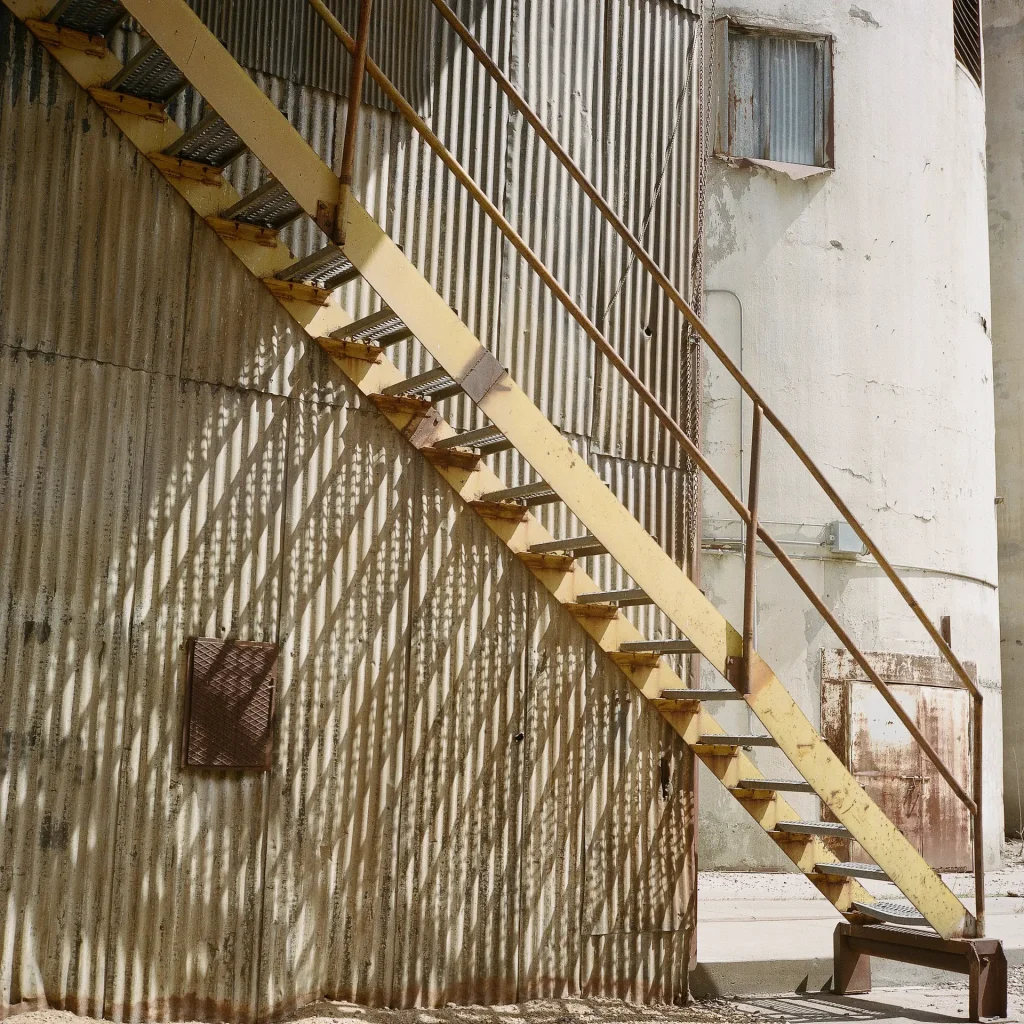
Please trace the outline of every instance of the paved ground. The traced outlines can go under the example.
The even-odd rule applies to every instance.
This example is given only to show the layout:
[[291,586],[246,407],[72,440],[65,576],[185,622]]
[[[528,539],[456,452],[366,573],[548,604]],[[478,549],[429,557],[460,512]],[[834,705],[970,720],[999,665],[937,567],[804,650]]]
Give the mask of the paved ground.
[[[832,934],[841,917],[801,874],[708,873],[701,873],[698,885],[698,966],[692,985],[698,995],[721,995],[822,990],[831,978]],[[986,876],[987,935],[1002,939],[1010,965],[1024,966],[1024,865],[1019,863]],[[873,967],[875,986],[941,985],[951,976],[907,965],[874,960]],[[973,906],[973,877],[965,875],[945,875],[954,891]],[[864,885],[878,896],[903,899],[892,884],[866,881]]]

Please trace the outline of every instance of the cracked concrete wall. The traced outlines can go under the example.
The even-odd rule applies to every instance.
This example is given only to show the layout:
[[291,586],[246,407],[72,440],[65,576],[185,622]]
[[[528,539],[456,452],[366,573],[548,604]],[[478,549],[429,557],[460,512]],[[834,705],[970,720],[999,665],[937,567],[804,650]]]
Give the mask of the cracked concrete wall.
[[1019,462],[1024,430],[1024,354],[1021,350],[1021,325],[1024,320],[1024,231],[1024,134],[1021,129],[1024,112],[1024,5],[1018,0],[985,0],[984,9],[988,145],[990,253],[992,278],[992,332],[995,390],[997,486],[1002,501],[997,507],[999,539],[1000,607],[1003,688],[1005,816],[1008,834],[1019,835],[1024,827],[1021,763],[1024,758],[1024,564],[1024,479]]
[[[1002,831],[1001,727],[992,378],[986,213],[985,112],[982,92],[954,58],[952,5],[793,1],[779,6],[744,0],[717,10],[742,22],[830,36],[834,39],[834,170],[799,180],[767,167],[733,167],[713,158],[708,187],[707,307],[710,326],[854,509],[934,620],[950,615],[954,650],[976,664],[986,695],[986,840],[988,861],[997,862]],[[871,559],[832,555],[827,532],[839,513],[769,427],[762,462],[761,515],[865,651],[932,655],[939,653]],[[773,558],[758,558],[758,645],[815,723],[820,721],[821,651],[840,645]],[[712,356],[706,374],[705,430],[710,457],[736,491],[745,496],[751,411]],[[747,829],[742,817],[709,781],[701,788],[701,867],[744,868],[783,866],[777,850]],[[743,567],[736,518],[711,489],[706,490],[704,582],[708,595],[737,622],[742,620]],[[791,766],[758,753],[765,771],[792,778]],[[725,727],[756,728],[738,708],[722,716]],[[820,813],[817,798],[800,796],[794,803],[812,819]]]

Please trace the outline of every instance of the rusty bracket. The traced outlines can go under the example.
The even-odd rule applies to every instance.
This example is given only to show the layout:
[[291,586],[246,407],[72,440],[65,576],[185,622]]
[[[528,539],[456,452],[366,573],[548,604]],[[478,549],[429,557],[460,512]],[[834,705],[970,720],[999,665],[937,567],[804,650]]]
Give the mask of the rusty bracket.
[[330,203],[320,200],[317,204],[317,214],[315,220],[316,224],[332,242],[340,247],[344,245],[344,240],[340,215],[340,203]]
[[726,680],[741,692],[746,692],[745,687],[747,676],[745,668],[745,662],[742,656],[733,655],[726,658],[726,670],[725,674]]

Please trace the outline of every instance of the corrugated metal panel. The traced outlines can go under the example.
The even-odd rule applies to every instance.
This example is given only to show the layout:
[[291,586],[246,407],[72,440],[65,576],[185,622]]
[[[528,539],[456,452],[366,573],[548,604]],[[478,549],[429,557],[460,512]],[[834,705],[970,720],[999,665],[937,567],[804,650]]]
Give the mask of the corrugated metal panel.
[[695,921],[696,879],[690,876],[692,844],[692,763],[684,744],[663,719],[647,705],[621,674],[610,669],[598,673],[590,683],[587,713],[586,775],[589,807],[586,833],[583,927],[586,945],[583,978],[584,995],[674,1002],[685,996],[689,943]]
[[189,296],[181,374],[186,378],[219,384],[240,386],[280,395],[302,394],[306,398],[335,403],[345,402],[354,389],[343,381],[341,372],[239,261],[226,257],[222,242],[207,225],[197,219],[190,263]]
[[[227,0],[189,0],[190,5],[244,67],[345,96],[349,93],[350,60],[344,48],[304,0],[251,0],[243,5]],[[421,104],[428,96],[430,38],[426,23],[429,14],[427,5],[417,0],[387,0],[374,10],[369,55],[412,103]],[[359,0],[332,0],[328,5],[353,36],[357,30]],[[366,85],[365,101],[378,106],[388,105],[373,82]]]
[[[607,19],[605,4],[547,1],[525,5],[517,22],[510,76],[532,107],[539,112],[559,141],[589,177],[599,182],[607,111],[606,71],[605,66]],[[502,257],[503,309],[499,358],[555,424],[571,434],[589,435],[591,429],[595,358],[593,344],[521,257],[506,242]],[[505,206],[514,225],[567,291],[591,316],[598,301],[600,222],[592,204],[530,127],[517,114],[511,121]]]
[[388,934],[393,925],[395,850],[402,778],[410,629],[410,570],[413,564],[413,520],[425,468],[410,447],[396,444],[392,428],[378,414],[293,403],[294,427],[289,449],[289,495],[286,531],[277,766],[271,781],[265,891],[266,914],[261,987],[262,1015],[274,1015],[319,995],[375,1005],[387,1005],[392,984]]
[[263,840],[267,780],[263,774],[188,772],[179,768],[186,640],[190,636],[228,637],[277,643],[288,430],[287,400],[154,377],[147,451],[123,776],[118,821],[105,1015],[115,1020],[254,1019],[261,912]]
[[[679,564],[685,566],[687,558],[686,525],[690,518],[688,508],[687,471],[666,466],[650,465],[593,454],[590,464],[612,491],[662,547]],[[644,634],[653,638],[682,637],[681,631],[661,612],[651,605],[625,609],[625,613]],[[602,590],[630,589],[637,584],[610,557],[588,559],[588,568]],[[674,657],[672,661],[677,671],[682,672],[684,658]]]
[[519,1000],[568,997],[580,995],[584,940],[580,930],[583,895],[581,883],[588,781],[585,754],[586,720],[590,689],[597,659],[596,650],[576,624],[560,610],[552,597],[540,593],[531,601],[531,631],[528,685],[521,877],[522,936],[519,960]]
[[[639,0],[609,0],[608,79],[606,162],[602,178],[605,193],[683,295],[688,295],[694,238],[698,148],[697,20],[682,7]],[[601,258],[607,272],[599,309],[607,335],[645,383],[679,423],[689,422],[686,405],[688,361],[685,321],[634,261],[619,238],[606,228]],[[632,395],[618,373],[599,360],[594,436],[597,450],[617,456],[651,462],[679,463],[678,449],[651,414]]]
[[0,464],[0,746],[0,905],[5,909],[0,940],[0,1013],[19,1003],[50,1005],[93,1016],[102,1014],[113,849],[126,691],[148,384],[145,375],[121,369],[10,351],[0,352],[0,400],[6,429]]
[[802,164],[815,164],[815,129],[817,108],[815,82],[816,44],[784,37],[770,40],[770,84],[769,121],[770,159]]
[[416,519],[410,670],[406,724],[404,785],[395,896],[394,979],[392,1005],[513,1002],[517,994],[517,956],[520,927],[519,863],[525,723],[527,608],[531,588],[526,571],[481,523],[458,529],[452,493],[423,489]]
[[[172,190],[97,107],[3,8],[0,15],[0,168],[0,304],[4,312],[0,332],[4,344],[170,373],[177,371],[183,336],[191,213],[181,202],[171,202]],[[110,202],[111,196],[132,195],[131,203]]]

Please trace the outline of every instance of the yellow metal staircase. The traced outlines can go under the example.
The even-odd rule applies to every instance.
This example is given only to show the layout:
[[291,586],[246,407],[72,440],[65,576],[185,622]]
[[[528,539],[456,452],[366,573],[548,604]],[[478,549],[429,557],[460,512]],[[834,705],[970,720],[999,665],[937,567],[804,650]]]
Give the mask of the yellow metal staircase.
[[[737,680],[732,659],[744,659],[743,634],[730,624],[619,501],[353,197],[345,197],[338,178],[181,0],[3,0],[247,267],[465,501],[465,515],[478,515],[580,624],[811,882],[849,919],[926,923],[943,939],[977,935],[976,919],[875,804],[829,748],[767,663],[753,652],[745,660],[747,686],[727,684],[720,690],[688,690],[666,657],[696,651],[726,679]],[[312,217],[335,241],[308,257],[297,260],[278,236],[279,229],[300,215]],[[334,289],[360,275],[383,301],[382,311],[355,323],[333,297]],[[273,175],[268,185],[241,197],[224,178],[223,166],[246,149]],[[728,735],[708,710],[709,704],[743,700],[766,729],[763,736]],[[656,605],[687,640],[649,640],[636,629],[621,609],[638,604]],[[106,45],[106,36],[128,14],[147,32],[151,42],[124,67]],[[166,113],[166,102],[188,82],[207,100],[209,114],[184,133]],[[455,394],[468,395],[490,425],[459,435],[439,414],[436,403]],[[578,560],[597,554],[613,558],[636,584],[632,590],[602,593]],[[589,531],[583,537],[557,538],[548,533],[529,508],[562,501]],[[543,482],[512,488],[489,469],[486,456],[513,447]],[[796,780],[765,779],[743,749],[764,746],[780,748],[800,775]],[[436,368],[407,380],[386,355],[394,345],[421,344]],[[856,878],[890,879],[905,895],[918,914],[882,909]],[[836,822],[803,822],[783,796],[791,791],[817,794]],[[824,843],[827,838],[856,839],[875,865],[840,863]]]

